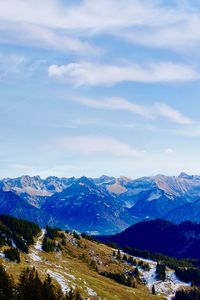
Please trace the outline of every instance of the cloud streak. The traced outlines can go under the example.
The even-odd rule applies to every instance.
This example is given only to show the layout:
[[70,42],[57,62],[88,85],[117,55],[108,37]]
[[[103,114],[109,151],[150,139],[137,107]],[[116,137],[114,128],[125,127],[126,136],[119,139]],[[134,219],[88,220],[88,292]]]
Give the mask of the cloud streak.
[[164,118],[174,123],[182,125],[187,125],[195,123],[193,120],[183,114],[179,111],[172,107],[164,103],[155,102],[151,106],[147,106],[131,102],[126,99],[118,97],[112,97],[110,98],[101,99],[81,98],[77,98],[74,100],[83,105],[97,109],[101,109],[125,111],[138,115],[147,119],[153,120],[157,118]]
[[92,86],[111,86],[123,82],[155,83],[176,82],[182,82],[196,80],[200,78],[199,74],[196,70],[189,66],[182,64],[178,64],[170,62],[163,62],[151,64],[143,65],[135,64],[131,63],[126,65],[124,65],[93,64],[89,62],[82,62],[78,63],[72,63],[65,65],[50,65],[48,69],[48,73],[49,77],[65,80],[67,82],[72,83],[77,86],[87,85]]
[[61,52],[67,52],[65,51],[72,52],[82,54],[86,54],[86,53],[91,55],[95,53],[97,54],[101,52],[96,46],[92,45],[88,42],[82,41],[76,37],[74,37],[68,33],[60,32],[62,31],[51,29],[53,28],[48,28],[44,26],[35,24],[20,23],[12,22],[14,23],[0,21],[0,43],[9,44],[14,44],[34,47],[44,49],[48,49],[55,50]]
[[164,103],[156,103],[154,106],[155,115],[166,118],[167,119],[175,123],[183,125],[188,125],[194,123],[190,118],[182,114],[182,113],[175,109]]
[[[121,39],[125,39],[129,42],[155,48],[165,48],[183,51],[184,48],[194,48],[198,49],[200,42],[200,35],[198,30],[195,29],[199,27],[200,21],[200,13],[191,6],[185,8],[181,2],[175,7],[165,6],[164,1],[150,0],[117,0],[102,0],[98,2],[94,1],[86,0],[81,1],[75,4],[68,4],[67,2],[55,0],[31,0],[27,1],[19,0],[8,0],[4,1],[0,1],[0,23],[14,24],[15,28],[11,29],[15,32],[17,27],[20,32],[20,26],[25,26],[33,25],[38,26],[41,30],[48,29],[54,32],[50,38],[54,40],[57,29],[64,31],[66,39],[71,35],[82,37],[86,37],[104,33],[117,36]],[[4,26],[4,30],[5,36],[9,29]],[[7,34],[7,38],[11,41],[13,36]],[[29,27],[27,27],[27,32],[31,32]],[[71,43],[80,43],[75,41]],[[39,30],[38,35],[40,36]]]

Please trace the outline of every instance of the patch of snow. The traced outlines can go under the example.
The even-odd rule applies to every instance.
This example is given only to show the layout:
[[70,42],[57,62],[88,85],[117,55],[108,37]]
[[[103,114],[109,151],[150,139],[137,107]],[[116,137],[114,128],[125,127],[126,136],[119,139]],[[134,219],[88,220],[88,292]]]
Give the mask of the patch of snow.
[[34,246],[34,248],[38,251],[43,251],[42,248],[42,244],[44,236],[46,232],[45,228],[44,230],[43,228],[40,236],[39,236]]
[[62,290],[64,294],[65,294],[65,293],[70,291],[70,287],[68,286],[66,282],[68,281],[60,274],[61,273],[50,271],[52,270],[47,270],[47,272],[52,278],[58,282],[61,287]]
[[86,286],[87,290],[89,296],[96,297],[97,295],[97,293],[92,289],[88,287],[87,288]]
[[31,259],[36,262],[41,262],[42,261],[41,257],[36,254],[35,252],[32,252],[28,254]]
[[11,239],[11,241],[12,247],[17,248],[17,247],[13,239]]
[[[187,287],[191,285],[190,283],[185,283],[187,282],[180,281],[176,275],[174,270],[167,268],[166,271],[166,279],[165,281],[161,281],[157,280],[156,275],[156,268],[157,262],[149,259],[139,258],[141,257],[132,256],[133,258],[134,259],[142,261],[149,264],[150,269],[149,271],[145,271],[141,268],[139,266],[139,270],[142,275],[141,278],[146,284],[149,289],[150,290],[151,290],[153,285],[155,286],[156,293],[161,294],[165,296],[167,300],[172,300],[175,295],[176,291],[182,287]],[[128,255],[129,254],[122,252],[124,251],[119,251],[122,253],[120,254],[124,254]],[[118,250],[116,249],[112,249],[116,251]]]
[[161,197],[161,193],[158,191],[151,193],[151,195],[145,200],[148,201],[152,201],[160,198]]
[[76,280],[76,277],[74,275],[66,273],[65,271],[64,273],[65,275],[74,280]]
[[154,285],[156,292],[157,293],[162,294],[166,296],[166,299],[171,300],[175,295],[176,291],[182,287],[186,286],[190,286],[190,284],[180,281],[175,274],[175,270],[167,269],[166,272],[166,277],[165,281],[161,281],[156,279],[156,266],[151,265],[149,271],[144,271],[140,269],[140,271],[142,274],[142,278],[146,283],[149,289],[151,290],[153,285]]
[[5,254],[1,251],[0,252],[0,258],[5,258]]

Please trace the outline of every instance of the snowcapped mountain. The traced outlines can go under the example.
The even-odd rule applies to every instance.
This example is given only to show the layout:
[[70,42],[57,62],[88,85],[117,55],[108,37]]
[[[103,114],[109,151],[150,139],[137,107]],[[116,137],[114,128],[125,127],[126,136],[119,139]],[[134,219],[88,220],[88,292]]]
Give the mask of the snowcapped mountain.
[[59,217],[68,224],[70,224],[70,227],[79,231],[100,232],[110,233],[119,231],[123,228],[127,227],[130,222],[131,218],[124,203],[120,199],[113,195],[111,195],[105,187],[101,185],[97,185],[91,180],[85,177],[82,177],[74,182],[74,183],[62,192],[55,194],[46,201],[42,208],[45,212],[51,213],[55,218]]
[[15,193],[21,197],[22,198],[26,200],[32,205],[39,207],[45,199],[45,197],[48,197],[57,192],[60,192],[66,188],[72,183],[75,178],[60,178],[52,176],[45,179],[41,179],[40,176],[35,176],[31,177],[26,175],[27,176],[23,176],[16,178],[8,178],[1,180],[0,184],[0,188],[5,191],[11,191]]
[[[0,187],[3,193],[11,193],[9,197],[5,197],[3,203],[0,207],[0,211],[8,205],[8,213],[15,215],[10,205],[12,197],[14,204],[21,205],[23,209],[26,208],[26,216],[31,219],[32,209],[35,208],[37,213],[44,217],[47,215],[61,227],[67,227],[81,231],[97,232],[102,234],[109,233],[116,233],[137,222],[148,219],[162,218],[177,223],[187,220],[192,220],[200,223],[200,176],[181,173],[178,177],[172,176],[159,175],[150,177],[143,177],[135,180],[125,177],[116,178],[103,175],[98,178],[92,178],[82,177],[78,179],[74,178],[59,178],[53,176],[43,179],[38,176],[31,177],[25,176],[13,179],[7,178],[0,181]],[[30,207],[30,217],[28,212]]]
[[[120,198],[126,205],[130,210],[130,215],[137,217],[141,220],[145,219],[160,218],[170,219],[171,221],[176,222],[176,215],[172,216],[174,210],[187,205],[191,204],[191,206],[195,204],[200,206],[200,204],[198,200],[200,196],[200,176],[192,176],[182,173],[178,177],[170,176],[158,175],[154,177],[145,177],[134,180],[129,180],[121,183],[122,188],[123,186],[127,190],[120,194]],[[189,215],[191,210],[188,210],[181,221],[188,220],[192,220],[192,215]],[[196,221],[200,221],[200,215],[196,217]],[[112,186],[108,188],[111,190]]]

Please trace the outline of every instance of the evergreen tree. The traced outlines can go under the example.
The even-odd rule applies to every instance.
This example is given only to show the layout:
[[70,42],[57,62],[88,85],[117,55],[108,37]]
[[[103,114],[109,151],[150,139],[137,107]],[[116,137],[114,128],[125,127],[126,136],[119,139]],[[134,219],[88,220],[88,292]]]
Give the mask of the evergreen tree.
[[120,260],[121,260],[121,253],[119,249],[118,250],[117,255],[117,259]]
[[163,264],[157,263],[156,270],[156,276],[158,280],[160,280],[164,281],[166,278],[166,266]]
[[1,264],[0,267],[0,299],[3,300],[10,300],[14,299],[14,283],[12,277],[9,276],[6,272],[3,266]]
[[43,281],[42,290],[42,295],[44,300],[55,300],[57,297],[54,285],[53,286],[52,281],[50,275],[48,274],[44,282]]
[[152,289],[152,294],[155,295],[156,295],[155,286],[153,284]]
[[49,238],[45,237],[42,244],[42,249],[46,252],[52,252],[56,250],[56,246],[55,242],[51,241]]
[[34,268],[33,269],[25,268],[20,275],[19,280],[17,287],[17,300],[35,300],[35,299],[39,300],[43,300],[42,295],[42,283],[38,276],[38,274]]
[[127,255],[125,253],[123,256],[123,260],[126,261],[128,260]]
[[4,250],[5,257],[14,262],[20,263],[20,254],[17,248],[12,247],[12,248]]

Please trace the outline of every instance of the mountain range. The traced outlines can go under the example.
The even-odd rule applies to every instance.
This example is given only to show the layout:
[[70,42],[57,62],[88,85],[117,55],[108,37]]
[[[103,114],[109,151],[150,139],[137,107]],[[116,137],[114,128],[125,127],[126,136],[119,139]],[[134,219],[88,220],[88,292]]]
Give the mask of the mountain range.
[[58,226],[64,228],[74,229],[81,232],[88,232],[94,234],[113,234],[119,232],[136,223],[146,220],[156,219],[158,218],[167,220],[177,224],[187,220],[200,223],[200,176],[181,173],[178,177],[172,176],[158,175],[150,177],[144,177],[137,179],[132,179],[125,177],[116,178],[103,175],[98,178],[88,178],[84,176],[80,178],[59,178],[53,176],[43,179],[38,176],[23,176],[16,178],[8,178],[0,180],[0,213],[4,213],[28,219],[36,222],[42,226],[46,224]]

